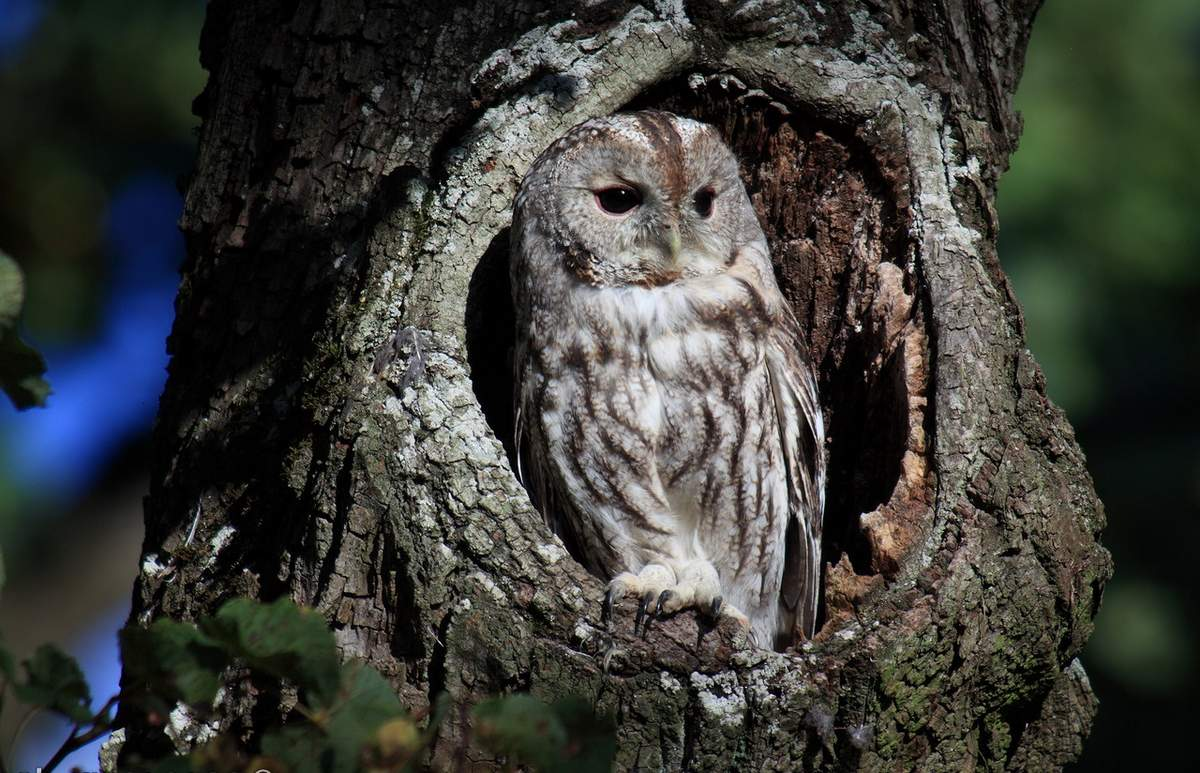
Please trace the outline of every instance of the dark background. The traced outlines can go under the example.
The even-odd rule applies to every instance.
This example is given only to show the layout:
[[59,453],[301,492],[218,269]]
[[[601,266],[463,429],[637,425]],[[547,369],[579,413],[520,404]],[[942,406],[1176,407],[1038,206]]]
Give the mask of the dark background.
[[[1058,2],[1043,9],[1036,23],[1017,103],[1025,118],[1025,134],[1000,187],[1001,257],[1024,309],[1030,346],[1046,373],[1050,396],[1069,413],[1110,519],[1105,539],[1117,568],[1083,660],[1103,704],[1079,770],[1154,770],[1189,763],[1196,704],[1198,601],[1192,596],[1195,545],[1200,544],[1200,143],[1200,4],[1192,0]],[[184,245],[175,225],[182,205],[177,182],[193,164],[196,122],[189,105],[204,83],[196,51],[205,7],[201,0],[0,0],[0,248],[19,260],[27,275],[26,337],[46,354],[53,393],[47,409],[19,414],[0,400],[0,535],[7,579],[0,597],[0,628],[9,647],[25,655],[39,642],[52,639],[82,659],[101,703],[117,686],[115,631],[124,620],[141,540],[141,498],[146,488],[147,438],[165,376],[165,346]],[[62,730],[47,718],[35,718],[10,750],[15,711],[10,708],[0,738],[13,770],[29,769],[49,756],[46,746]],[[95,767],[95,749],[73,759],[85,769]]]

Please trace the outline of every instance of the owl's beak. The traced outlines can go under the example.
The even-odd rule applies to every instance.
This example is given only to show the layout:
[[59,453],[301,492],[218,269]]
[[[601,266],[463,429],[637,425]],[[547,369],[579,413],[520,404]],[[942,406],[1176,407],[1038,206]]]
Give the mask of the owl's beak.
[[682,245],[678,224],[672,223],[669,230],[668,239],[668,243],[670,254],[672,264],[677,265],[679,261]]

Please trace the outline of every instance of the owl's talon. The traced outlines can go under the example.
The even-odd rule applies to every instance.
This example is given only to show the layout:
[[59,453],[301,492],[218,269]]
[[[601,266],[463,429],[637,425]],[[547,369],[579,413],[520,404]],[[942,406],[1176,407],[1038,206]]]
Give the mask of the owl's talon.
[[616,654],[623,654],[623,650],[620,650],[611,638],[605,648],[602,657],[602,671],[606,676],[610,671],[611,661]]
[[655,594],[652,590],[647,590],[640,598],[635,623],[634,630],[635,634],[641,629],[644,635],[649,622],[646,612],[648,606],[654,598]]
[[675,595],[673,591],[669,589],[665,589],[659,596],[655,613],[655,617],[661,617],[664,612],[664,605]]
[[633,633],[645,638],[653,621],[689,608],[697,610],[700,614],[713,620],[725,617],[732,617],[745,627],[749,628],[749,619],[734,606],[724,602],[716,569],[707,560],[697,559],[676,568],[654,563],[643,566],[636,574],[628,571],[620,573],[609,582],[602,604],[602,619],[608,631],[612,631],[613,607],[626,597],[636,597],[638,601]]

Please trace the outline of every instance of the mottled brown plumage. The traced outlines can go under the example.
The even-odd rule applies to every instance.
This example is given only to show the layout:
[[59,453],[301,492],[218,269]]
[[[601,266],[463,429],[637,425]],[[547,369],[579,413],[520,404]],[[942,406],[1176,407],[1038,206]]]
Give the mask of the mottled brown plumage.
[[738,175],[736,160],[712,127],[663,112],[642,112],[595,119],[573,129],[538,157],[521,186],[514,212],[512,274],[517,320],[516,413],[521,475],[537,505],[577,559],[610,583],[610,593],[637,595],[666,613],[692,605],[746,618],[756,639],[763,647],[788,637],[794,626],[808,636],[814,631],[820,575],[820,542],[824,473],[822,424],[813,377],[803,357],[800,329],[776,285],[764,236]]

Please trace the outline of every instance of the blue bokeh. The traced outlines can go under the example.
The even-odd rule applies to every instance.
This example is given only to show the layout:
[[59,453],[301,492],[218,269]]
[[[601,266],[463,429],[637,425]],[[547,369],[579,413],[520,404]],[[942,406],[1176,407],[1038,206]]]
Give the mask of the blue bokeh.
[[160,174],[144,174],[127,180],[111,197],[106,231],[107,245],[114,262],[98,333],[89,340],[43,351],[47,362],[47,378],[53,390],[46,409],[3,415],[7,473],[19,487],[65,504],[88,491],[119,448],[151,427],[165,379],[166,354],[165,343],[174,316],[173,301],[178,285],[177,268],[183,254],[183,241],[176,225],[183,202],[171,182]]
[[7,64],[19,51],[22,45],[36,28],[43,15],[44,8],[41,0],[0,0],[0,66]]
[[[105,223],[106,247],[113,260],[98,332],[88,339],[45,351],[48,378],[54,391],[45,410],[14,411],[9,405],[0,410],[0,436],[3,440],[6,476],[22,490],[67,507],[85,495],[123,445],[149,432],[165,380],[165,341],[173,321],[173,301],[178,285],[177,269],[183,254],[183,241],[176,225],[183,203],[173,184],[161,174],[147,173],[126,179],[111,195]],[[95,709],[118,690],[120,666],[116,635],[129,612],[127,601],[100,616],[68,650],[77,657],[93,692]],[[49,759],[69,731],[66,721],[46,714],[32,723],[16,749],[16,770],[31,769]],[[85,770],[95,770],[98,741],[70,755],[63,769],[76,765]],[[43,509],[48,514],[64,513],[65,507]]]

